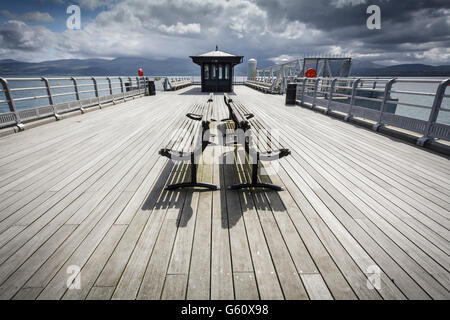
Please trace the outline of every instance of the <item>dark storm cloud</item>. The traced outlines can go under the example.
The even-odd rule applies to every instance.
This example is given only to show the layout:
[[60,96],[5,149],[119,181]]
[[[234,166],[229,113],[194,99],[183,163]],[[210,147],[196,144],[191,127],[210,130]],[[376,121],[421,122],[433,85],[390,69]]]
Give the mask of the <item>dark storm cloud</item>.
[[[360,0],[154,0],[136,0],[108,1],[108,6],[102,6],[106,0],[73,0],[81,5],[83,18],[83,30],[53,32],[35,25],[18,25],[15,31],[12,24],[6,24],[0,28],[1,57],[10,57],[15,54],[35,60],[47,55],[49,50],[54,56],[75,57],[115,57],[129,54],[162,58],[167,57],[182,57],[211,50],[218,44],[225,51],[265,60],[280,61],[284,58],[300,57],[304,54],[319,53],[350,54],[359,59],[368,59],[375,61],[438,63],[450,63],[450,1]],[[381,7],[381,30],[370,30],[366,27],[367,7],[373,3]],[[86,8],[102,8],[90,19],[86,19]],[[36,55],[42,42],[46,43],[39,55]],[[35,50],[26,52],[27,48]],[[8,48],[16,50],[11,52]]]
[[450,1],[446,0],[383,0],[363,1],[331,0],[315,0],[309,1],[287,0],[255,0],[256,3],[267,12],[274,22],[280,21],[278,20],[285,18],[291,21],[300,21],[308,24],[318,29],[326,31],[331,31],[336,28],[365,25],[367,16],[366,10],[369,5],[377,5],[381,7],[382,17],[383,22],[409,23],[416,13],[421,12],[430,18],[444,16],[443,9],[450,9]]
[[[450,38],[450,1],[444,0],[416,1],[388,0],[381,1],[377,0],[372,1],[356,0],[336,0],[332,1],[318,0],[311,1],[283,0],[272,1],[266,0],[255,0],[256,3],[268,13],[270,21],[274,24],[278,24],[285,19],[292,22],[300,21],[308,26],[323,31],[322,37],[316,44],[339,46],[345,50],[361,53],[381,53],[388,59],[390,55],[398,57],[399,53],[413,53],[440,47],[444,51],[449,48]],[[381,8],[381,30],[369,30],[366,26],[367,15],[366,10],[368,6],[375,4]]]

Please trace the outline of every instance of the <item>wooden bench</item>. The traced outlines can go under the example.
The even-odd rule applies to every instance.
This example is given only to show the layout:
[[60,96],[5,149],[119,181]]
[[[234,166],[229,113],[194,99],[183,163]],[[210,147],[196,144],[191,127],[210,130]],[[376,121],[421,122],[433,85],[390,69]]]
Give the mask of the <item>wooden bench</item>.
[[212,114],[212,98],[211,96],[206,104],[196,104],[191,107],[186,117],[180,124],[169,141],[164,148],[159,151],[159,154],[175,161],[190,161],[191,167],[191,181],[169,185],[166,189],[170,190],[187,187],[201,187],[214,190],[218,189],[217,185],[197,182],[197,174],[198,160],[205,149],[210,142],[210,126]]
[[264,93],[275,93],[275,91],[271,89],[272,85],[272,83],[269,83],[251,80],[248,80],[244,83],[248,86]]
[[169,81],[169,90],[174,91],[187,87],[193,84],[191,80],[171,80],[173,81]]
[[258,182],[258,170],[260,161],[271,161],[283,158],[291,153],[289,149],[285,148],[276,137],[271,134],[270,129],[259,120],[243,105],[239,102],[232,99],[226,94],[224,94],[224,99],[229,111],[229,117],[234,123],[234,128],[237,132],[237,142],[243,145],[246,153],[248,156],[252,167],[251,174],[251,182],[233,185],[227,188],[232,190],[255,187],[267,188],[282,192],[282,187],[267,183]]

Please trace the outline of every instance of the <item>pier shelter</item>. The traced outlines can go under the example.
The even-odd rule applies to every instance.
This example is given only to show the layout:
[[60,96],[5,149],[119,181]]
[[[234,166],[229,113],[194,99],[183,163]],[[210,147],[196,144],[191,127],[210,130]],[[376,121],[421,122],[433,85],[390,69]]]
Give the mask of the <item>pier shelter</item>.
[[219,51],[216,45],[216,50],[195,56],[190,56],[193,62],[201,66],[201,86],[202,92],[233,92],[233,84],[234,66],[235,66],[243,62],[243,56],[238,56],[221,51]]

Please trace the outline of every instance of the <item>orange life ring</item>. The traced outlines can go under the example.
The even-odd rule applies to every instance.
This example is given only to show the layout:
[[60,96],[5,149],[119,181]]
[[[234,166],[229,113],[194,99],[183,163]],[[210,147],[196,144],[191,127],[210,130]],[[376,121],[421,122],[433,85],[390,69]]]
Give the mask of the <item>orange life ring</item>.
[[315,69],[311,68],[310,68],[306,70],[305,74],[307,78],[312,78],[316,77],[317,73]]
[[138,73],[139,77],[143,77],[144,75],[143,69],[141,67],[138,71]]

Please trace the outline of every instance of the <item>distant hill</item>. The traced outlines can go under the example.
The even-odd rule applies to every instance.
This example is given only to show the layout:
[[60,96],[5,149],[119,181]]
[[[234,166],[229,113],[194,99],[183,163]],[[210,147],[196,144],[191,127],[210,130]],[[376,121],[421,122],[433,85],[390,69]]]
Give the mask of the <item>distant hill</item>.
[[[37,63],[22,62],[11,59],[0,60],[0,75],[5,77],[14,75],[29,76],[79,76],[136,75],[139,68],[143,68],[146,75],[200,75],[200,68],[192,62],[191,58],[170,58],[163,60],[150,59],[137,57],[120,57],[112,60],[102,59],[72,59],[48,61]],[[351,76],[450,76],[450,65],[434,66],[422,64],[405,64],[390,66],[383,66],[367,61],[353,60],[351,72]],[[235,72],[236,75],[246,75],[247,71],[246,59],[244,63],[237,66]],[[269,61],[258,61],[259,66],[273,64]]]
[[111,60],[103,59],[71,59],[50,61],[46,61],[38,63],[30,63],[13,60],[0,60],[0,76],[18,75],[29,76],[38,75],[53,76],[57,75],[78,76],[88,76],[92,75],[97,76],[115,75],[120,76],[137,74],[138,68],[143,68],[146,75],[194,75],[200,73],[200,68],[196,65],[188,58],[183,59],[175,58],[171,58],[164,60],[155,60],[143,58],[124,57]]
[[405,64],[389,66],[384,66],[373,64],[369,65],[361,64],[355,62],[352,64],[351,75],[356,76],[413,76],[417,77],[424,76],[450,76],[450,65],[433,66],[422,64]]

